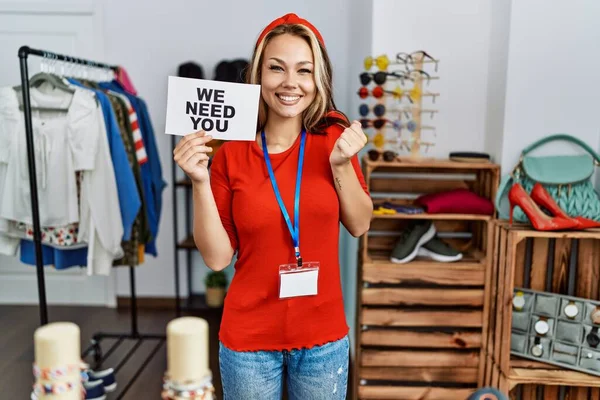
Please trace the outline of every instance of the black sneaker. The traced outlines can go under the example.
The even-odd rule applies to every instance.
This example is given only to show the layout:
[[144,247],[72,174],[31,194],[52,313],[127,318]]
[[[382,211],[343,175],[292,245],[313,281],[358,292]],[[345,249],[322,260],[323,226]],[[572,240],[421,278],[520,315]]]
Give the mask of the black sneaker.
[[418,249],[418,255],[430,258],[436,261],[443,262],[453,262],[462,259],[463,255],[459,252],[440,239],[436,237],[434,237]]
[[393,263],[400,263],[400,264],[409,262],[417,256],[418,251],[421,246],[431,240],[435,236],[436,232],[435,226],[433,224],[431,220],[415,222],[406,228],[400,237],[397,241],[391,254],[390,261]]

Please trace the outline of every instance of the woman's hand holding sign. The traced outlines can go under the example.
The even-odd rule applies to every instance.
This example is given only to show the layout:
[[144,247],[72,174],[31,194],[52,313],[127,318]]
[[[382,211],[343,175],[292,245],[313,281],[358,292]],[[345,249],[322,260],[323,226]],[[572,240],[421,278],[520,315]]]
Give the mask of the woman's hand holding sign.
[[192,181],[194,183],[202,183],[207,182],[209,177],[208,168],[209,154],[213,149],[205,145],[212,139],[212,136],[207,135],[205,131],[198,131],[198,132],[186,135],[178,143],[173,152],[174,156],[174,160]]

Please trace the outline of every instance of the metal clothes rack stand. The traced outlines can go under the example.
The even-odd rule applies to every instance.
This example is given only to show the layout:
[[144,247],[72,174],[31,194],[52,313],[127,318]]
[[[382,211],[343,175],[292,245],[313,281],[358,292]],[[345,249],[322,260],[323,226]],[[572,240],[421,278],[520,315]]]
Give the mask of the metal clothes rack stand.
[[[37,184],[36,179],[36,167],[35,163],[28,68],[27,58],[31,55],[98,68],[116,71],[118,67],[116,66],[31,48],[27,46],[19,48],[20,69],[26,136],[27,151],[33,223],[33,233],[35,252],[40,314],[41,325],[48,324],[48,316],[43,261]],[[158,340],[152,351],[119,394],[117,400],[122,399],[126,393],[167,339],[164,334],[142,334],[138,331],[137,316],[137,303],[135,281],[135,266],[129,266],[131,298],[131,331],[126,333],[113,333],[99,332],[92,335],[91,344],[82,354],[82,359],[93,353],[95,364],[94,368],[98,369],[107,358],[122,344],[125,339],[133,339],[137,340],[136,344],[131,348],[120,362],[114,369],[115,374],[123,367],[145,340]],[[100,345],[101,341],[108,338],[117,340],[103,356]],[[178,273],[176,264],[177,313],[179,317],[179,300]]]

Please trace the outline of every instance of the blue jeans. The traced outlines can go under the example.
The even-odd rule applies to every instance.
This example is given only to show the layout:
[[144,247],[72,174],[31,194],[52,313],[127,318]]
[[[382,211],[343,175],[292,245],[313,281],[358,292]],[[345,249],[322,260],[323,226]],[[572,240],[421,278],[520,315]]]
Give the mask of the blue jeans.
[[346,399],[349,353],[349,340],[346,336],[340,340],[307,349],[296,349],[289,351],[263,351],[239,352],[228,349],[221,342],[219,348],[219,358],[224,400],[281,400],[283,392],[283,379],[286,379],[288,396],[289,400],[342,400]]

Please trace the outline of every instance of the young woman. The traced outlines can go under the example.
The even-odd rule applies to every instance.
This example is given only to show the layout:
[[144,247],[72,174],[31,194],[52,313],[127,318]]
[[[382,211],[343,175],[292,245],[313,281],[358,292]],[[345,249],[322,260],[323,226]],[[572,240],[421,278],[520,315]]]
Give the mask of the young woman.
[[201,131],[184,137],[173,152],[175,160],[193,182],[195,242],[206,264],[213,270],[220,270],[228,266],[237,251],[235,274],[226,297],[220,333],[220,367],[225,399],[281,399],[284,378],[290,399],[345,399],[347,385],[349,346],[340,279],[338,245],[340,220],[352,235],[357,237],[368,231],[373,208],[358,162],[357,153],[365,146],[367,139],[357,120],[350,124],[344,115],[336,110],[332,95],[332,69],[322,36],[313,25],[291,13],[271,22],[259,36],[247,73],[247,82],[262,85],[256,142],[226,142],[214,156],[210,173],[207,169],[210,136]]

